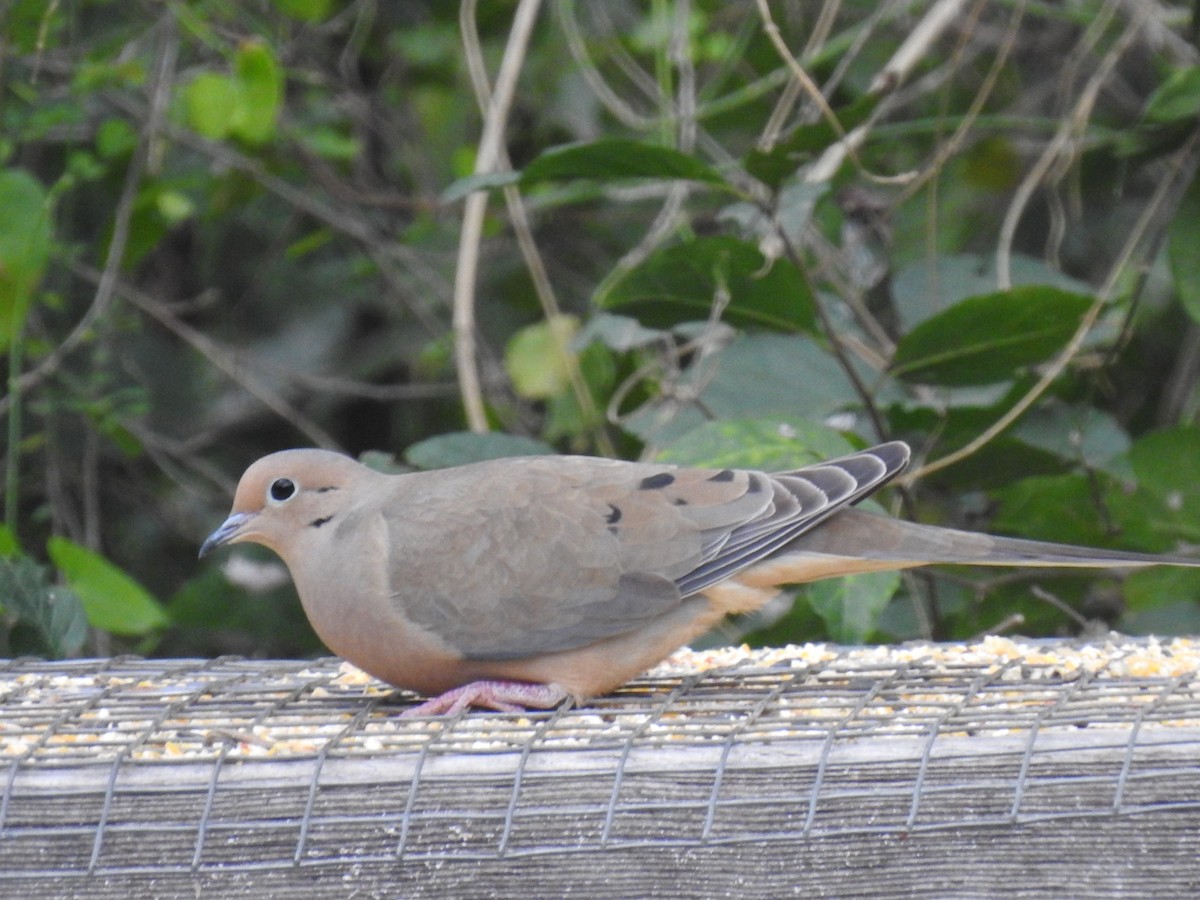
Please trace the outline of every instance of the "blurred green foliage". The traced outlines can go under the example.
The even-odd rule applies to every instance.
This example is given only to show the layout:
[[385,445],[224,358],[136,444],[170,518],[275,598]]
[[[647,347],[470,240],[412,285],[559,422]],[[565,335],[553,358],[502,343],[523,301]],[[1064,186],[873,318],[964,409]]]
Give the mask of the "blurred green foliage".
[[[276,561],[252,550],[197,564],[197,544],[222,519],[239,472],[263,452],[303,444],[395,453],[421,468],[528,451],[612,453],[700,464],[790,467],[889,437],[912,442],[919,474],[881,502],[923,520],[1049,539],[1158,551],[1200,544],[1200,187],[1200,58],[1173,6],[1085,1],[1068,5],[983,2],[937,25],[930,4],[772,0],[768,24],[756,5],[696,0],[564,0],[541,7],[527,46],[509,35],[531,3],[468,4],[285,0],[51,4],[18,0],[0,7],[5,46],[0,85],[0,322],[9,381],[3,404],[6,526],[0,533],[0,649],[8,653],[298,654],[318,649]],[[777,642],[827,637],[843,641],[969,636],[996,628],[1051,635],[1111,626],[1130,631],[1200,631],[1200,578],[1166,569],[1131,576],[956,572],[878,575],[808,587],[794,606],[770,609],[722,634]],[[491,434],[466,433],[470,408],[479,408]],[[485,132],[503,135],[500,153],[480,144]],[[463,222],[482,212],[477,238]]]

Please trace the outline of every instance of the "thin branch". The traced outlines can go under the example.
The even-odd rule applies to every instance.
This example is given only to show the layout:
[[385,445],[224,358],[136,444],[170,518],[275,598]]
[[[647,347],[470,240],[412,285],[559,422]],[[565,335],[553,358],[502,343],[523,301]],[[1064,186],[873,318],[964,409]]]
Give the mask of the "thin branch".
[[[545,263],[534,239],[532,227],[523,198],[515,185],[508,185],[502,191],[509,213],[510,221],[546,321],[552,321],[562,315]],[[597,447],[604,456],[616,456],[616,451],[606,431],[576,357],[567,346],[555,341],[552,348],[568,377],[572,392],[590,428]],[[492,100],[492,90],[489,83],[474,17],[462,22],[464,50],[468,70],[481,112],[486,115]],[[500,145],[495,167],[497,171],[511,170],[512,166],[506,147]]]
[[[1020,29],[1029,0],[1018,0],[1009,21],[1008,26],[986,75],[950,137],[938,145],[930,162],[911,184],[907,185],[896,200],[898,204],[916,193],[920,188],[941,171],[947,160],[956,154],[972,130],[994,90],[1020,35]],[[982,12],[985,2],[980,0],[972,16],[976,17]],[[955,52],[957,57],[962,51],[965,44]]]
[[[868,90],[873,93],[889,93],[906,80],[913,68],[922,60],[928,58],[932,46],[959,16],[968,0],[937,0],[885,66],[877,73]],[[840,167],[845,158],[861,147],[874,124],[880,117],[886,104],[881,103],[867,121],[854,129],[842,140],[828,148],[806,173],[806,182],[817,183],[830,180]],[[908,181],[912,175],[906,173],[886,179],[888,181]]]
[[[338,447],[338,442],[269,386],[247,371],[237,358],[210,338],[177,317],[162,302],[131,285],[119,280],[113,286],[117,293],[200,353],[216,368],[224,373],[275,413],[320,447],[333,449]],[[83,278],[98,282],[103,274],[81,263],[71,263],[71,271]]]
[[24,392],[39,384],[59,369],[64,361],[80,344],[91,336],[93,327],[107,312],[113,299],[117,279],[128,242],[135,203],[152,148],[162,127],[170,95],[179,48],[173,14],[168,13],[160,24],[161,40],[149,87],[150,103],[137,147],[126,170],[121,192],[114,211],[112,232],[100,278],[91,305],[68,335],[32,369],[19,379],[19,389]]
[[576,14],[574,0],[561,0],[551,6],[562,33],[566,40],[568,49],[582,77],[594,95],[609,113],[625,126],[640,131],[645,131],[657,126],[657,120],[638,112],[611,88],[592,60]]
[[[239,151],[231,145],[205,139],[189,129],[175,125],[168,120],[162,124],[161,134],[204,155],[218,168],[235,170],[248,176],[265,190],[335,231],[361,243],[388,283],[401,297],[446,297],[452,292],[442,273],[427,264],[422,255],[394,239],[386,238],[368,221],[326,200],[310,189],[295,185],[268,171],[261,162]],[[443,327],[418,302],[407,306],[430,335],[440,335]],[[116,109],[135,115],[142,115],[143,111],[120,93],[104,96]],[[405,272],[394,270],[398,263]]]
[[[769,151],[776,143],[793,108],[803,91],[803,82],[793,77],[788,80],[762,131],[758,144],[760,150]],[[802,60],[809,60],[819,47],[823,46],[829,35],[841,7],[841,0],[829,0],[823,4],[802,51],[799,56]],[[823,91],[821,95],[823,99],[829,95]]]
[[1192,137],[1173,155],[1171,168],[1166,177],[1162,178],[1131,231],[1090,308],[1085,313],[1077,330],[1060,354],[1046,369],[1035,385],[1003,415],[984,431],[963,447],[898,479],[898,483],[903,486],[956,463],[976,452],[1008,428],[1038,400],[1078,354],[1102,311],[1106,307],[1133,255],[1163,205],[1174,192],[1182,190],[1181,175],[1186,169],[1185,163],[1200,145],[1200,132],[1193,132]]
[[[455,275],[452,321],[456,367],[468,426],[472,431],[483,433],[489,430],[483,398],[476,353],[475,295],[480,244],[488,199],[487,191],[477,191],[466,198]],[[499,160],[505,125],[541,0],[521,0],[514,15],[512,28],[496,80],[495,88],[485,116],[474,170],[477,175],[495,171]],[[461,23],[474,22],[477,0],[464,0],[460,13]]]
[[[952,465],[976,453],[1010,426],[1041,398],[1077,355],[1109,300],[1117,280],[1165,196],[1165,190],[1175,185],[1175,177],[1162,180],[1110,271],[1109,275],[1071,339],[1030,390],[991,425],[964,446],[902,477],[899,482],[907,484]],[[1063,154],[1073,135],[1085,126],[1100,91],[1118,61],[1135,39],[1141,17],[1131,23],[1106,56],[1084,89],[1070,116],[1066,117],[1037,162],[1019,187],[1002,225],[996,263],[998,287],[1003,290],[1011,287],[1011,243],[1019,217],[1034,190]],[[1176,156],[1176,174],[1181,163]]]
[[[1079,148],[1078,137],[1085,129],[1101,89],[1107,81],[1117,63],[1132,44],[1140,24],[1140,16],[1132,22],[1105,56],[1098,68],[1086,84],[1070,115],[1064,117],[1055,133],[1034,165],[1019,185],[1002,221],[996,253],[996,273],[998,290],[1006,290],[1012,287],[1011,272],[1012,245],[1017,227],[1031,198],[1052,170],[1075,158]],[[1098,22],[1093,25],[1099,27],[1104,23]]]

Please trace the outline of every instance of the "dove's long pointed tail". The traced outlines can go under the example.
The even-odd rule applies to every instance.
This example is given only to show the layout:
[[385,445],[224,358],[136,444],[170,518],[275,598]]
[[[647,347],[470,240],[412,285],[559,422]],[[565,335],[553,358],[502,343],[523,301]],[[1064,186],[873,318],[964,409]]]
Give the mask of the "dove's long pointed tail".
[[1128,568],[1168,564],[1200,568],[1200,558],[1100,549],[966,532],[889,518],[848,508],[787,545],[774,557],[778,566],[795,569],[797,583],[854,572],[937,564],[961,564],[994,566],[1047,567]]

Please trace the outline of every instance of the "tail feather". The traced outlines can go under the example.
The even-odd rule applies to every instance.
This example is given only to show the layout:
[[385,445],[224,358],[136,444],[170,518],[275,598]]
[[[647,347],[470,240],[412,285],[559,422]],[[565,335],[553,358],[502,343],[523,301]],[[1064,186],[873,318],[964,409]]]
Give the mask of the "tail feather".
[[872,514],[855,509],[844,509],[820,526],[789,543],[778,555],[783,556],[818,554],[837,557],[855,558],[874,563],[892,561],[899,567],[933,564],[959,564],[992,566],[1117,568],[1165,565],[1200,567],[1200,558],[1175,555],[1164,555],[1086,547],[966,532],[954,529],[919,524]]

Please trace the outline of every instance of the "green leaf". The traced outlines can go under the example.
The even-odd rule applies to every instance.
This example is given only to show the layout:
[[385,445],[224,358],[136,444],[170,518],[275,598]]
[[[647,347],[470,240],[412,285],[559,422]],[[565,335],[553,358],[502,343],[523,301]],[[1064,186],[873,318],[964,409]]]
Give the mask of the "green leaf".
[[1023,368],[1047,360],[1070,340],[1093,301],[1090,297],[1043,285],[1017,287],[1004,291],[968,298],[915,327],[898,342],[890,373],[906,381],[950,385],[983,384],[1011,379]]
[[1,346],[7,347],[11,338],[22,330],[34,292],[43,274],[51,251],[52,237],[48,197],[40,182],[21,169],[0,169],[0,336]]
[[549,445],[531,438],[494,432],[482,434],[470,432],[454,432],[433,437],[410,446],[403,456],[410,465],[423,469],[440,469],[485,460],[518,456],[554,454],[555,450]]
[[[996,290],[997,280],[994,254],[967,254],[924,256],[914,263],[901,268],[896,274],[892,288],[895,308],[902,323],[901,331],[910,330],[926,320],[945,311],[958,302],[977,295],[989,294]],[[1086,294],[1090,288],[1087,284],[1064,274],[1040,259],[1015,253],[1010,260],[1010,278],[1013,286],[1047,285],[1075,293]]]
[[840,433],[805,419],[770,418],[719,420],[705,423],[668,443],[656,456],[657,460],[681,465],[716,468],[746,468],[770,471],[788,470],[852,452],[854,448]]
[[95,144],[97,153],[102,159],[111,160],[127,157],[137,147],[138,137],[136,130],[122,118],[108,118],[103,121],[96,130]]
[[454,181],[442,192],[440,199],[443,204],[451,204],[477,191],[484,191],[519,183],[522,179],[521,173],[513,170],[490,172],[469,175]]
[[607,138],[595,141],[570,144],[549,149],[530,162],[520,174],[520,183],[525,186],[552,181],[583,179],[602,181],[620,181],[643,178],[691,180],[733,190],[718,170],[698,159],[683,152],[659,145],[623,138]]
[[[823,117],[818,122],[799,126],[786,138],[768,151],[752,150],[746,155],[745,168],[750,174],[772,188],[776,188],[799,168],[842,138],[830,122]],[[878,104],[882,94],[871,94],[861,97],[835,113],[843,134],[847,133],[869,117]]]
[[1175,551],[1181,543],[1192,545],[1200,544],[1200,428],[1192,426],[1161,430],[1138,438],[1128,455],[1136,480],[1136,490],[1113,490],[1108,496],[1108,504],[1123,531],[1131,534],[1141,547],[1155,551]]
[[1127,476],[1132,473],[1127,465],[1119,465],[1113,462],[1128,452],[1132,443],[1128,434],[1112,416],[1089,406],[1068,404],[1052,401],[1032,409],[1022,417],[1011,433],[1012,437],[1029,445],[1052,453],[1065,461],[1082,463],[1091,469],[1104,470],[1118,476]]
[[320,157],[337,162],[347,162],[356,158],[362,150],[361,142],[358,138],[347,135],[336,129],[328,127],[315,126],[309,128],[297,135],[298,140],[309,150]]
[[528,399],[545,400],[560,395],[570,388],[569,363],[571,341],[581,328],[577,316],[561,314],[556,317],[535,323],[520,330],[511,338],[506,346],[504,360],[505,368],[518,394]]
[[592,342],[576,355],[576,359],[583,384],[592,400],[590,407],[584,406],[574,390],[565,390],[548,400],[543,427],[543,436],[547,441],[556,442],[565,438],[574,446],[580,445],[585,436],[604,426],[604,408],[616,381],[617,366],[611,351],[599,342]]
[[1186,120],[1190,123],[1200,112],[1200,67],[1192,66],[1172,71],[1147,101],[1144,121],[1153,123],[1164,124]]
[[20,545],[14,533],[7,525],[0,523],[0,558],[4,559],[8,559],[13,557],[20,553]]
[[[1184,600],[1193,605],[1200,601],[1200,570],[1169,566],[1160,566],[1134,571],[1124,580],[1122,592],[1128,609],[1132,612],[1139,613],[1175,605]],[[1173,633],[1183,633],[1194,630],[1177,626],[1169,630]]]
[[767,208],[754,201],[736,201],[727,205],[716,214],[719,222],[732,224],[739,236],[758,243],[764,240],[777,244],[782,236],[799,246],[804,240],[806,231],[812,223],[817,204],[830,190],[829,182],[811,183],[793,180],[777,191],[773,205]]
[[192,79],[184,90],[184,109],[188,125],[200,135],[211,140],[222,140],[231,133],[232,122],[239,103],[239,89],[235,81],[229,76],[204,71]]
[[874,632],[880,616],[900,584],[900,574],[895,571],[862,573],[815,582],[806,587],[805,593],[811,606],[825,622],[831,639],[840,644],[861,644]]
[[1200,633],[1200,605],[1195,598],[1187,600],[1178,600],[1145,610],[1132,610],[1122,616],[1118,623],[1118,628],[1122,633],[1134,635],[1193,634]]
[[[807,335],[747,334],[739,336],[714,357],[688,369],[678,387],[680,393],[691,390],[700,394],[696,404],[682,405],[672,397],[656,397],[622,420],[622,426],[648,443],[662,445],[709,420],[781,417],[788,419],[818,419],[858,402],[848,377],[829,351]],[[889,383],[885,381],[878,394],[881,403],[889,399]]]
[[168,616],[152,596],[125,572],[98,554],[66,538],[56,536],[50,539],[47,546],[50,557],[81,600],[89,622],[96,628],[122,635],[142,635],[169,624]]
[[73,590],[59,586],[52,586],[47,593],[41,611],[41,617],[35,623],[45,640],[48,651],[56,657],[68,657],[78,652],[86,639],[89,623],[81,600]]
[[286,15],[299,21],[310,23],[318,23],[324,21],[330,14],[332,7],[332,0],[273,0],[276,7]]
[[573,347],[579,349],[592,343],[597,342],[616,352],[625,352],[665,341],[669,333],[663,330],[647,328],[632,317],[603,313],[597,313],[589,317],[582,329],[573,340]]
[[261,41],[248,41],[239,46],[235,59],[236,82],[238,87],[238,102],[230,126],[232,133],[247,143],[255,145],[265,144],[274,137],[275,128],[283,97],[283,75],[271,49]]
[[1200,322],[1200,177],[1194,177],[1168,227],[1168,258],[1173,282],[1177,293],[1184,308],[1193,321]]
[[997,514],[989,525],[989,530],[1035,539],[1100,547],[1114,545],[1111,526],[1097,505],[1097,487],[1092,477],[1080,473],[1050,476],[1036,476],[1022,479],[995,492],[1000,505]]
[[[247,588],[242,577],[233,585],[219,566],[204,566],[167,601],[166,606],[172,623],[171,634],[172,645],[191,655],[210,656],[228,652],[227,635],[235,634],[266,656],[293,655],[320,652],[321,647],[299,605],[292,585],[277,558],[264,548],[246,545],[238,554],[244,565],[262,565],[261,582],[252,589]],[[281,570],[279,579],[274,577],[274,566]]]
[[752,243],[725,236],[712,236],[662,248],[610,285],[596,301],[601,307],[632,316],[648,327],[666,328],[683,321],[702,321],[708,318],[718,292],[727,292],[729,301],[722,313],[722,320],[739,327],[762,327],[780,331],[812,331],[816,314],[805,277],[788,261],[780,258],[770,263]]
[[8,614],[17,620],[10,634],[8,652],[12,655],[25,653],[60,658],[76,653],[86,637],[87,623],[79,598],[71,591],[50,585],[45,568],[23,554],[0,559],[0,595]]
[[157,209],[163,220],[173,226],[178,224],[191,217],[195,211],[195,206],[190,197],[181,192],[165,188],[155,194],[154,199]]

